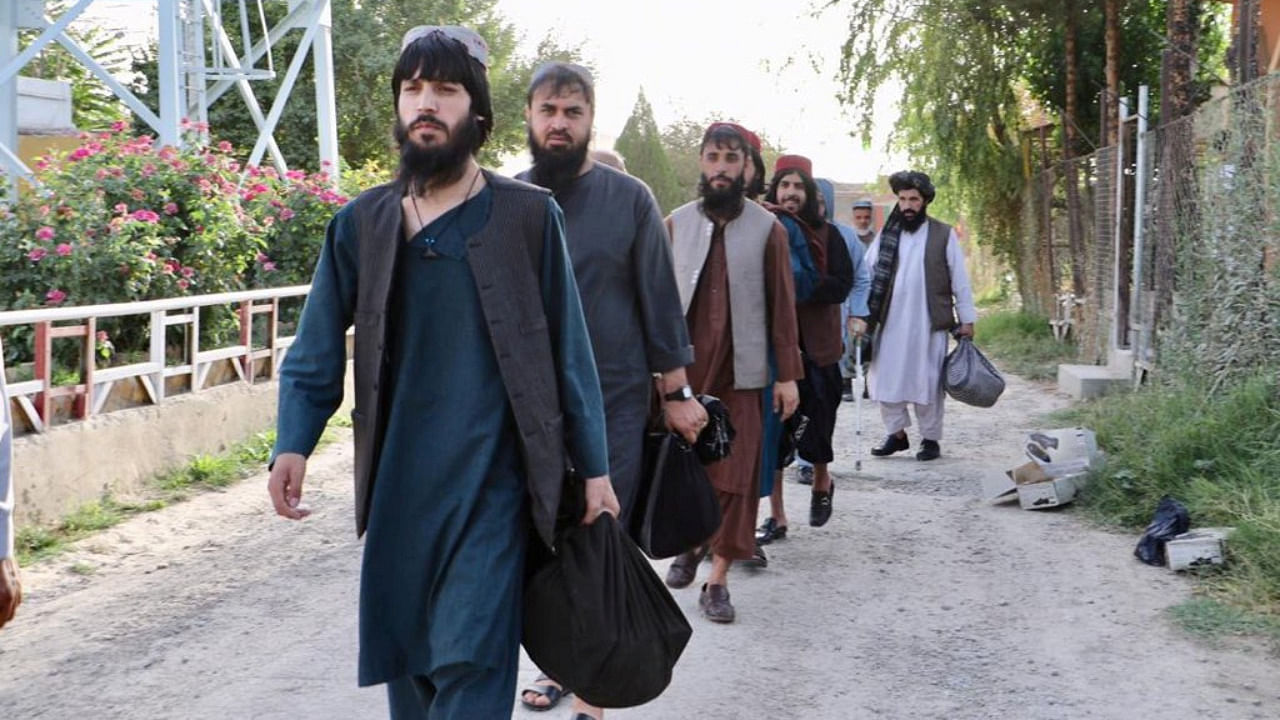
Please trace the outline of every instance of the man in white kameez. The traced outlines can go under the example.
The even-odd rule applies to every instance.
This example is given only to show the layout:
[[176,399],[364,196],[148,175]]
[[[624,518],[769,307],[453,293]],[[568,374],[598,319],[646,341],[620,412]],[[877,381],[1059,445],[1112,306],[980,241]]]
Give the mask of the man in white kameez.
[[866,261],[873,268],[872,289],[869,303],[872,322],[878,327],[868,381],[871,399],[877,401],[888,435],[882,444],[871,451],[874,456],[887,456],[911,448],[906,429],[912,425],[908,405],[913,406],[922,441],[916,456],[921,462],[940,458],[944,408],[942,369],[950,335],[971,337],[977,316],[963,253],[952,227],[928,216],[927,209],[936,193],[927,174],[905,170],[891,175],[889,183],[899,202],[878,238],[867,248]]

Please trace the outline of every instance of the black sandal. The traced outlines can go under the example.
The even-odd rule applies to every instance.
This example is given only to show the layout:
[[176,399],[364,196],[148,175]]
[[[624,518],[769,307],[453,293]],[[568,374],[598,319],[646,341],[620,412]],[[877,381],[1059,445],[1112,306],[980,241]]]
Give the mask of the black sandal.
[[[521,703],[527,708],[537,712],[547,711],[555,707],[563,698],[571,693],[563,688],[547,682],[552,680],[544,674],[537,677],[532,685],[522,690],[520,696]],[[547,698],[548,702],[544,705],[535,704],[526,699],[528,693]]]

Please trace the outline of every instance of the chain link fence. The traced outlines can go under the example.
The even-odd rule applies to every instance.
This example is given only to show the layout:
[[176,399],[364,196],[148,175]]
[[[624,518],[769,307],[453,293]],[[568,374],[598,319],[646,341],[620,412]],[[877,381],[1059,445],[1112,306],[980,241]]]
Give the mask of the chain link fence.
[[[1024,192],[1019,278],[1025,309],[1071,323],[1068,336],[1078,345],[1081,361],[1105,364],[1113,348],[1132,351],[1138,373],[1192,374],[1219,382],[1280,368],[1280,175],[1280,77],[1263,78],[1206,103],[1190,115],[1147,132],[1139,145],[1131,124],[1122,147],[1110,146],[1069,162],[1058,161],[1031,177]],[[1138,145],[1144,148],[1145,178],[1142,207],[1136,209]],[[1067,185],[1074,177],[1076,193]]]

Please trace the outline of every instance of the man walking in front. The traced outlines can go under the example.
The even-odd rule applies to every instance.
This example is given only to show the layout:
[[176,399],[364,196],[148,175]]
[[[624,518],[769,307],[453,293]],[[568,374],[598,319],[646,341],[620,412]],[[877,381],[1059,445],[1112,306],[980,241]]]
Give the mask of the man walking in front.
[[[693,390],[714,395],[724,402],[737,433],[731,456],[706,467],[720,500],[724,523],[710,543],[712,569],[698,601],[709,620],[728,624],[737,616],[726,585],[732,561],[752,558],[755,547],[754,528],[759,499],[762,428],[761,389],[769,384],[769,354],[773,353],[778,374],[773,389],[775,407],[785,419],[795,411],[798,401],[796,382],[803,374],[798,342],[787,233],[768,210],[745,200],[743,170],[749,156],[748,143],[739,130],[726,123],[715,123],[704,134],[700,147],[700,199],[677,208],[666,220],[671,237],[677,286],[695,349],[695,360],[688,373]],[[693,583],[702,554],[692,551],[677,557],[669,568],[667,583],[672,587],[685,587]]]
[[927,174],[903,170],[889,177],[890,187],[897,197],[897,206],[878,238],[868,248],[867,259],[873,267],[872,289],[868,304],[876,334],[869,380],[870,398],[878,402],[888,436],[871,454],[883,457],[911,448],[906,429],[912,425],[907,406],[913,405],[922,440],[916,459],[927,462],[941,456],[944,400],[942,373],[950,333],[971,338],[977,315],[963,254],[952,227],[928,216],[927,209],[936,192]]
[[295,520],[308,515],[300,502],[307,457],[342,398],[347,328],[354,324],[356,525],[366,539],[361,574],[359,684],[387,684],[391,718],[492,719],[509,717],[518,664],[524,563],[530,527],[544,543],[552,543],[567,455],[585,479],[586,522],[618,509],[609,481],[602,397],[563,233],[562,214],[545,190],[483,171],[474,159],[494,124],[487,74],[488,48],[477,33],[461,27],[423,26],[406,33],[391,81],[401,162],[397,180],[364,193],[336,215],[330,225],[295,341],[281,369],[278,432],[268,491],[278,514]]
[[9,399],[6,391],[3,361],[3,347],[0,345],[0,402],[4,403],[0,411],[0,628],[13,619],[22,597],[14,546],[14,531],[12,517],[14,502],[12,479],[12,430]]
[[[640,181],[590,158],[588,151],[594,115],[594,83],[588,70],[575,64],[553,62],[536,69],[527,96],[526,117],[533,168],[517,177],[550,189],[565,215],[566,238],[581,296],[587,299],[585,313],[604,399],[609,451],[609,474],[621,508],[620,518],[626,526],[641,482],[646,423],[649,413],[653,375],[657,374],[665,424],[692,444],[707,421],[706,412],[693,395],[684,368],[694,359],[672,268],[669,241],[660,210],[648,187]],[[541,676],[521,697],[524,704],[538,711],[553,706],[563,692],[552,680]],[[600,720],[604,712],[576,698],[574,719]]]

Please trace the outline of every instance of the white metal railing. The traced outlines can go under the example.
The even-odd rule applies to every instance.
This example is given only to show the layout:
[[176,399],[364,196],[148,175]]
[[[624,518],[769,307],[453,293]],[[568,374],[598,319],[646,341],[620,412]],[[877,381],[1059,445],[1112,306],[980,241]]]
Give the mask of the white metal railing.
[[[0,326],[34,325],[34,354],[35,379],[8,384],[8,397],[15,400],[36,432],[44,432],[50,424],[53,399],[66,396],[72,397],[72,417],[80,421],[101,412],[115,382],[136,378],[154,405],[164,401],[166,378],[188,375],[190,393],[203,390],[210,368],[216,363],[230,361],[241,382],[252,383],[256,380],[255,362],[265,358],[266,379],[274,378],[282,356],[295,338],[278,336],[280,300],[307,295],[310,285],[294,286],[137,302],[0,312]],[[139,315],[150,316],[150,343],[147,361],[101,369],[95,369],[96,327],[97,319]],[[207,306],[239,305],[240,336],[237,344],[213,348],[201,348],[199,342],[201,309]],[[76,384],[54,386],[52,370],[52,340],[59,338],[78,338],[82,344],[80,376]],[[185,357],[178,365],[166,364],[166,329],[175,326],[186,326]],[[268,316],[265,344],[254,346],[253,320],[256,315]]]

